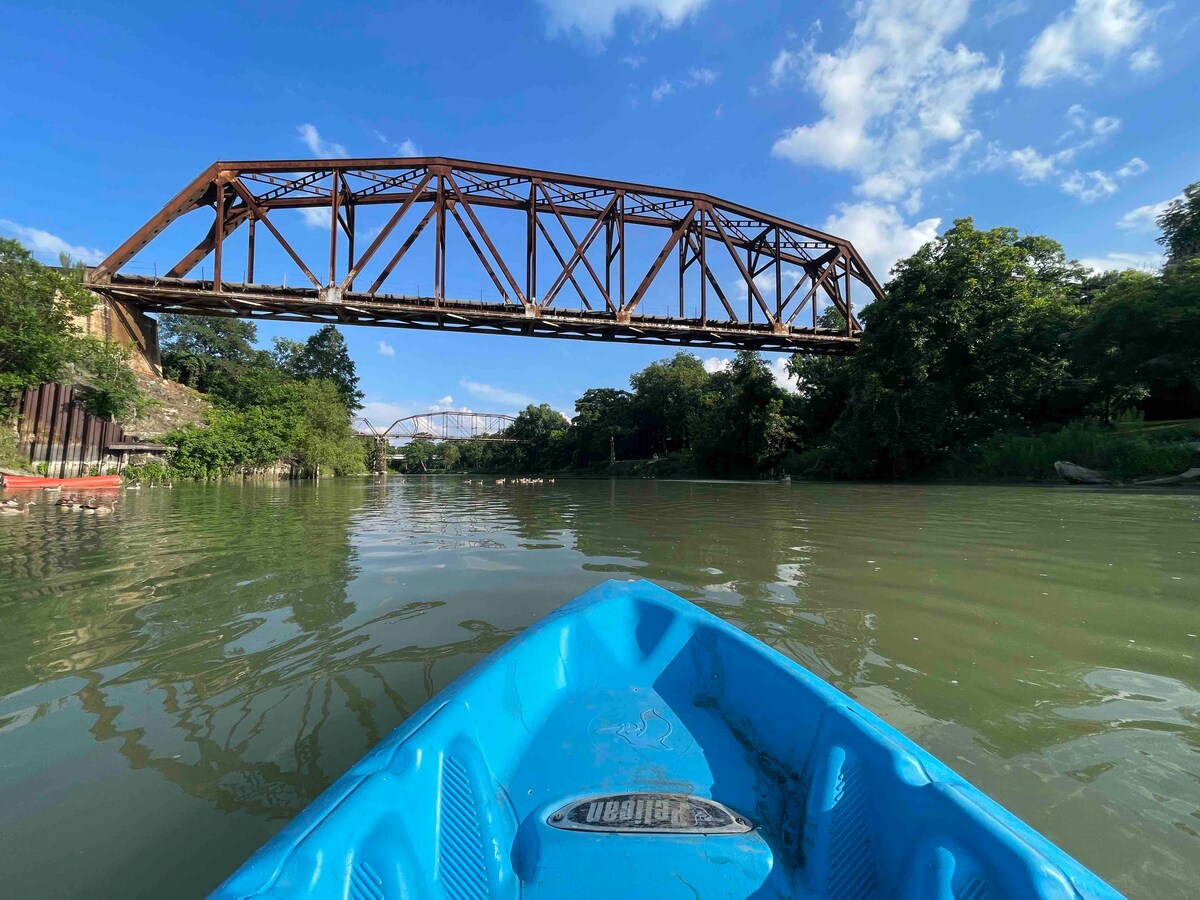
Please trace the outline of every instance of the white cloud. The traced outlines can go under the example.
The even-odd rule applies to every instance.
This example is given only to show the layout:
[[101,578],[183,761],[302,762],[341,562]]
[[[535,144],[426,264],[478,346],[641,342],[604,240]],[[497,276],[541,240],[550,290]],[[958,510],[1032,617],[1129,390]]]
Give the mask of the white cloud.
[[1022,149],[1010,151],[1007,156],[1005,161],[1016,170],[1018,178],[1022,181],[1028,182],[1045,180],[1054,173],[1059,162],[1064,158],[1062,152],[1049,156],[1043,156],[1030,145]]
[[787,369],[788,356],[776,356],[771,359],[770,366],[771,373],[778,386],[790,392],[798,392],[799,382]]
[[378,343],[378,351],[382,356],[393,357],[396,355],[396,349],[385,341],[381,340]]
[[704,7],[708,0],[540,0],[549,18],[549,28],[552,33],[576,31],[590,40],[601,41],[612,37],[617,19],[634,19],[642,28],[653,29],[658,27],[675,28]]
[[305,207],[300,210],[305,225],[309,227],[318,228],[327,230],[331,227],[332,217],[330,208],[326,206],[319,207]]
[[691,68],[684,77],[673,80],[664,79],[655,86],[651,92],[651,99],[657,102],[674,94],[678,90],[690,90],[697,87],[713,85],[718,79],[721,72],[708,68]]
[[7,219],[0,219],[0,227],[12,234],[31,252],[44,255],[66,253],[74,259],[90,264],[98,264],[108,255],[103,250],[79,245],[73,245],[58,236],[43,230],[22,225]]
[[[1089,79],[1095,76],[1098,66],[1111,62],[1123,53],[1132,51],[1150,23],[1151,17],[1138,0],[1075,0],[1073,7],[1062,14],[1033,40],[1020,75],[1020,83],[1027,86],[1041,86],[1063,78]],[[1148,61],[1144,49],[1133,52],[1143,65]]]
[[1149,168],[1142,158],[1135,157],[1113,173],[1095,170],[1086,173],[1068,166],[1081,154],[1098,146],[1121,126],[1121,120],[1113,116],[1094,116],[1082,105],[1076,104],[1069,107],[1065,115],[1069,127],[1058,139],[1057,144],[1067,143],[1062,149],[1045,154],[1030,145],[1018,150],[1005,150],[997,143],[991,144],[981,166],[985,170],[1012,169],[1020,181],[1027,183],[1045,182],[1054,176],[1064,193],[1089,203],[1118,191],[1118,180],[1138,176]]
[[465,379],[459,383],[472,395],[488,401],[512,405],[523,406],[534,403],[534,399],[522,393],[498,386]]
[[349,156],[345,147],[337,143],[324,140],[314,125],[307,123],[298,126],[297,131],[300,137],[315,158],[344,158]]
[[1139,157],[1135,157],[1131,159],[1115,173],[1117,177],[1124,178],[1135,177],[1147,171],[1149,167],[1147,163]]
[[452,395],[446,395],[435,401],[434,406],[435,408],[442,409],[450,408],[453,403],[453,399]]
[[1102,198],[1109,196],[1118,190],[1118,186],[1114,178],[1101,170],[1095,170],[1085,173],[1075,170],[1066,176],[1060,184],[1061,190],[1068,195],[1076,197],[1086,204]]
[[879,280],[884,281],[896,261],[913,253],[924,244],[937,237],[941,218],[928,218],[911,225],[906,222],[894,205],[863,202],[852,204],[840,204],[838,213],[829,217],[824,224],[825,231],[849,238]]
[[368,399],[363,404],[360,415],[378,429],[384,429],[396,420],[414,414],[415,410],[408,406],[387,401]]
[[817,53],[811,35],[798,50],[783,51],[772,64],[771,76],[779,84],[789,73],[803,71],[805,84],[819,99],[825,117],[789,130],[774,143],[773,154],[799,164],[814,164],[854,173],[859,177],[858,193],[876,200],[898,201],[932,179],[952,170],[979,135],[968,127],[973,103],[980,95],[1000,88],[1003,61],[993,64],[985,56],[949,39],[965,23],[970,0],[865,0],[854,7],[858,19],[849,41],[832,53]]
[[769,81],[772,86],[778,86],[796,73],[804,58],[805,52],[785,48],[780,50],[772,62],[769,73]]
[[1148,166],[1141,158],[1135,157],[1111,174],[1097,169],[1086,173],[1075,170],[1066,176],[1060,184],[1061,190],[1068,195],[1075,196],[1083,202],[1089,203],[1116,193],[1119,187],[1118,180],[1138,176],[1148,170]]
[[[798,390],[798,382],[786,369],[789,356],[775,356],[770,358],[768,365],[772,376],[778,386],[793,393]],[[710,374],[715,374],[729,369],[732,363],[732,359],[713,356],[702,360],[703,368]]]
[[1151,272],[1159,270],[1163,263],[1163,254],[1151,253],[1140,253],[1113,252],[1100,257],[1093,257],[1083,258],[1079,260],[1082,265],[1096,272],[1131,269]]
[[1147,46],[1131,54],[1129,58],[1129,67],[1131,72],[1142,73],[1155,70],[1160,66],[1161,61],[1157,52],[1153,46]]
[[414,157],[422,155],[420,149],[411,139],[407,138],[397,143],[391,140],[385,135],[378,131],[373,131],[375,137],[390,148],[392,155],[402,157]]
[[1157,229],[1157,220],[1170,204],[1182,196],[1179,196],[1153,204],[1149,204],[1138,207],[1125,214],[1116,224],[1120,229],[1134,231],[1148,231]]
[[989,29],[1009,19],[1025,14],[1030,8],[1028,0],[1007,0],[1007,2],[996,3],[984,17],[984,23]]
[[640,68],[646,61],[646,57],[639,55],[625,55],[620,58],[620,62],[632,69]]

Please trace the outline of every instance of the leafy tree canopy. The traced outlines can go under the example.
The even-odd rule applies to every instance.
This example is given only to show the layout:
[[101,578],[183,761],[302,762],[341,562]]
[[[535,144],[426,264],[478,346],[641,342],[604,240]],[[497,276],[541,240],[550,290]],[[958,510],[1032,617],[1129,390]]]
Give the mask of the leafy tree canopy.
[[1159,243],[1166,248],[1167,254],[1166,264],[1168,269],[1180,266],[1200,256],[1200,182],[1195,182],[1184,189],[1182,196],[1168,205],[1157,221],[1162,233],[1158,239]]
[[348,410],[353,411],[361,407],[363,395],[358,388],[359,378],[342,334],[334,325],[325,325],[307,339],[302,348],[297,349],[294,342],[277,341],[275,347],[276,357],[294,377],[304,380],[316,379],[333,383],[337,388],[340,398]]
[[231,318],[165,314],[158,318],[160,347],[163,354],[188,355],[234,361],[248,361],[253,355],[253,345],[257,336],[256,325],[252,322]]
[[[861,312],[867,331],[851,366],[843,410],[830,430],[835,454],[847,473],[901,476],[921,471],[953,450],[1005,429],[1064,417],[1073,401],[1067,353],[1069,331],[1081,314],[1080,288],[1087,271],[1066,259],[1060,244],[1043,236],[1021,236],[1012,228],[976,229],[971,219],[961,219],[944,234],[897,264],[884,296]],[[819,388],[804,387],[810,397],[821,393]]]
[[94,297],[80,285],[78,279],[40,264],[16,241],[0,238],[0,409],[11,407],[23,390],[57,380],[70,358],[74,335],[71,323],[72,316],[88,314],[94,305]]
[[709,374],[697,357],[689,353],[679,352],[669,359],[654,363],[630,378],[635,396],[634,405],[639,427],[649,443],[645,450],[651,452],[669,452],[687,449],[695,430],[695,415],[705,407],[704,395],[708,387]]

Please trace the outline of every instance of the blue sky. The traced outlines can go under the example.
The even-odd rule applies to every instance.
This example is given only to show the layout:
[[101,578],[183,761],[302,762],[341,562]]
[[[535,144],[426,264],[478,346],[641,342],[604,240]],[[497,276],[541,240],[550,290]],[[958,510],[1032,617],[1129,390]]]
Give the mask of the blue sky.
[[[869,0],[807,3],[739,0],[528,0],[524,2],[335,4],[297,3],[218,4],[0,5],[9,84],[0,103],[0,134],[6,178],[0,179],[0,234],[19,238],[50,262],[62,248],[88,260],[104,256],[212,160],[342,155],[437,154],[700,190],[848,236],[883,278],[891,264],[961,216],[1053,236],[1091,266],[1156,266],[1154,212],[1200,176],[1200,118],[1195,113],[1200,60],[1200,10],[1193,3],[1132,0]],[[448,407],[508,413],[533,400],[571,413],[577,395],[590,386],[626,386],[629,375],[667,352],[646,347],[351,327],[345,330],[373,419]],[[259,324],[264,345],[276,334],[304,337],[307,326]],[[701,353],[712,367],[729,354]]]

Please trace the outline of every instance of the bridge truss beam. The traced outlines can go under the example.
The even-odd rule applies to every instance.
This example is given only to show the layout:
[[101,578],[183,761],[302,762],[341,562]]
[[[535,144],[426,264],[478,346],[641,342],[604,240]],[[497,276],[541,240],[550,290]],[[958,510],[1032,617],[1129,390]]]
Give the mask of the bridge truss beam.
[[448,441],[452,442],[475,441],[514,443],[519,441],[506,436],[506,430],[515,422],[515,417],[503,414],[444,410],[399,418],[384,429],[377,428],[365,418],[358,418],[356,425],[366,426],[355,433],[361,436],[387,441],[394,440],[426,440],[438,442]]
[[[704,194],[527,169],[434,157],[214,163],[87,276],[93,290],[152,312],[409,327],[673,345],[835,353],[853,352],[861,331],[853,302],[881,295],[877,281],[850,241]],[[160,276],[131,275],[124,267],[161,232],[200,209],[210,209],[213,219],[192,248]],[[304,258],[281,230],[279,210],[306,210],[329,221],[328,253],[320,261]],[[385,292],[389,277],[431,225],[432,293]],[[478,265],[495,293],[478,301],[454,297],[447,287],[448,231],[470,248],[454,265]],[[262,229],[303,273],[306,284],[290,287],[255,282],[256,241]],[[480,216],[495,209],[508,211],[525,235],[518,251],[499,242]],[[228,240],[244,226],[247,237],[242,281],[230,281],[225,263]],[[358,211],[382,205],[390,212],[385,224],[369,233],[355,228]],[[641,306],[651,291],[661,300],[668,288],[679,304],[667,315],[650,315]],[[634,234],[651,235],[653,255],[637,261],[626,251]],[[846,325],[837,331],[820,327],[818,305],[834,305]],[[211,258],[211,278],[191,278],[196,267]]]

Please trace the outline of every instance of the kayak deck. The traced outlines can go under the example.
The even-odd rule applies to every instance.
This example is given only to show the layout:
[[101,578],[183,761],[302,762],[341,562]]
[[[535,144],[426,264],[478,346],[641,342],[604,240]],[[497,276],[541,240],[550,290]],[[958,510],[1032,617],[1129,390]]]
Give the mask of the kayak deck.
[[714,617],[646,582],[608,582],[543,620],[446,690],[379,745],[218,889],[216,897],[485,898],[552,898],[585,894],[668,898],[896,897],[1117,897],[1094,875],[870,713],[807,671]]

